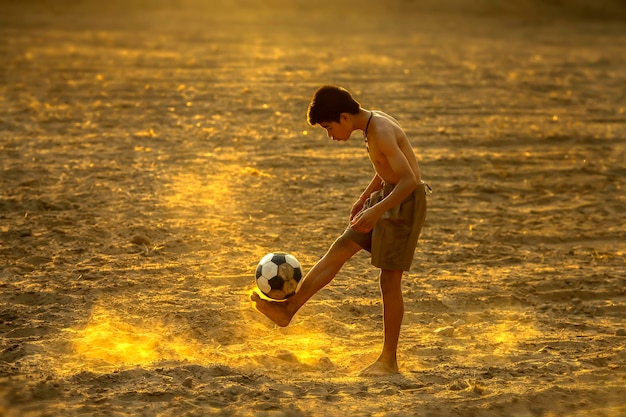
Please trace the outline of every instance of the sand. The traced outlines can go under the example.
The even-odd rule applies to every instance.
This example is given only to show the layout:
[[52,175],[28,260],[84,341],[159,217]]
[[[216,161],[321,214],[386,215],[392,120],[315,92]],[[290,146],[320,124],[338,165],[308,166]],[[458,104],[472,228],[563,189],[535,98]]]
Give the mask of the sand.
[[[466,13],[427,13],[400,1],[352,10],[332,3],[266,2],[150,2],[113,0],[106,2],[3,2],[0,26],[0,415],[6,416],[501,416],[626,416],[626,24],[612,20],[582,20],[579,16]],[[326,82],[348,87],[366,108],[386,110],[401,122],[415,147],[426,180],[435,191],[429,198],[429,213],[412,268],[403,280],[406,308],[399,349],[400,376],[369,379],[356,374],[380,353],[382,324],[377,275],[366,254],[359,254],[282,330],[256,312],[249,301],[256,264],[265,253],[279,249],[294,254],[307,271],[345,227],[350,206],[373,174],[361,138],[338,144],[327,139],[323,130],[306,125],[306,105],[315,88]]]

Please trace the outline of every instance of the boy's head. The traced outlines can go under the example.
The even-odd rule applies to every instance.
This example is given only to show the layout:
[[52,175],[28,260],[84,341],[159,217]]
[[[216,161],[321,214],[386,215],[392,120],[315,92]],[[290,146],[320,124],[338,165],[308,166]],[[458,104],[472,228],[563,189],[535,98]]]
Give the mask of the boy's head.
[[361,106],[352,96],[347,90],[341,87],[330,85],[326,85],[319,88],[315,93],[310,103],[307,114],[308,121],[311,126],[325,122],[340,122],[340,114],[347,113],[354,115],[359,113]]

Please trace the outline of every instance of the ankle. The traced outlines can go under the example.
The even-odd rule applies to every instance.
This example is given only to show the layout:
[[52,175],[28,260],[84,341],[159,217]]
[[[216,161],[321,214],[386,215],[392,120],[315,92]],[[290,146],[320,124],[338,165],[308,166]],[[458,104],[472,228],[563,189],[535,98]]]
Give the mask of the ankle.
[[384,363],[390,365],[397,366],[397,356],[395,352],[391,353],[387,353],[383,352],[376,361],[379,362]]

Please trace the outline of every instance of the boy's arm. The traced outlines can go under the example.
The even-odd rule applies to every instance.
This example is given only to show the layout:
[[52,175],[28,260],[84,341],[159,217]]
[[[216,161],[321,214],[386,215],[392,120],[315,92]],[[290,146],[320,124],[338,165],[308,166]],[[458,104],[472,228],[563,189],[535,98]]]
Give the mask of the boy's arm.
[[378,174],[375,174],[369,184],[359,198],[353,205],[350,214],[350,221],[362,210],[364,203],[374,191],[380,190],[382,187],[383,181]]
[[412,169],[406,158],[394,141],[394,146],[389,146],[388,149],[383,149],[387,146],[381,148],[387,159],[390,166],[396,175],[400,178],[390,194],[373,207],[377,211],[378,217],[390,209],[402,203],[418,186],[418,182]]
[[381,189],[382,187],[383,181],[378,174],[375,174],[368,186],[359,198],[360,201],[365,202],[373,192]]
[[388,210],[404,201],[418,186],[418,182],[412,169],[409,163],[396,142],[394,136],[383,136],[378,141],[379,149],[383,154],[387,160],[389,165],[399,179],[392,192],[378,203],[362,212],[352,220],[352,228],[358,231],[367,232],[371,230],[378,219]]

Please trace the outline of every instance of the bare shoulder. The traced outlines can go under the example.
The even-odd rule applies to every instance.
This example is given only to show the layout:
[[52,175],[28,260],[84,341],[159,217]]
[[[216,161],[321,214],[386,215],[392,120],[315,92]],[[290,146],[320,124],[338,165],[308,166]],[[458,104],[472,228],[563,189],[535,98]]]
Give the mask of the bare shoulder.
[[397,120],[391,116],[381,111],[374,111],[375,118],[371,127],[371,132],[376,139],[380,141],[391,140],[397,142],[405,138],[405,135]]
[[373,111],[374,115],[375,115],[387,120],[389,122],[399,128],[400,128],[400,125],[398,121],[393,117],[384,112],[376,110]]

